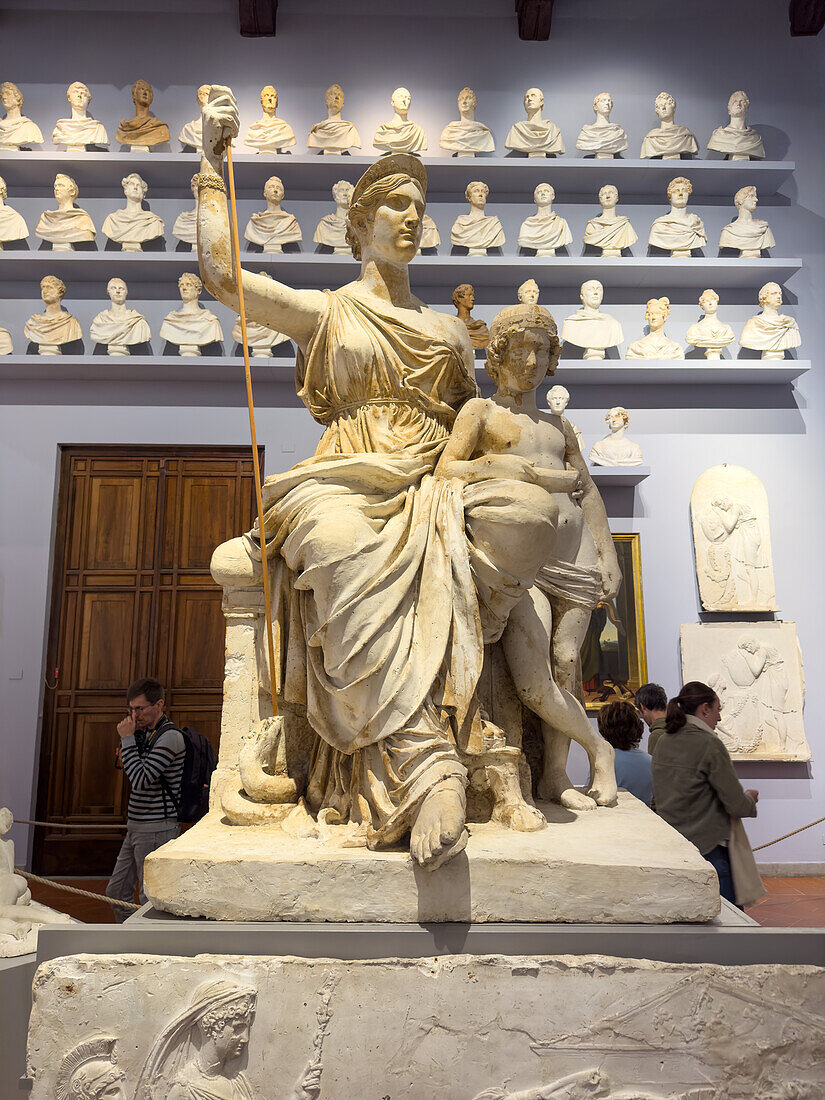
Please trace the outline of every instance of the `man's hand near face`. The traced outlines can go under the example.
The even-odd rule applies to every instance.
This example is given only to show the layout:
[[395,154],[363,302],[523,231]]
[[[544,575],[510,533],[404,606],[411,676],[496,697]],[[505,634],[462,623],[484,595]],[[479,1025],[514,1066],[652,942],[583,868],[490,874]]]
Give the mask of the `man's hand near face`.
[[118,735],[121,740],[127,737],[135,735],[135,722],[132,715],[127,715],[118,723],[117,728]]

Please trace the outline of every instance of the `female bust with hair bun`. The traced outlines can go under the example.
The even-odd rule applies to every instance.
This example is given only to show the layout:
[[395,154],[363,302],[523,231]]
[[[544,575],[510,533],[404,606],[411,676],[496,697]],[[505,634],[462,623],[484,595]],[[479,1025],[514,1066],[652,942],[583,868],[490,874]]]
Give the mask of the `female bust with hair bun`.
[[666,733],[657,741],[653,758],[653,787],[656,811],[664,820],[692,842],[717,871],[722,896],[736,905],[728,846],[736,823],[744,817],[756,817],[757,790],[744,790],[735,772],[727,750],[714,731],[720,720],[721,708],[719,697],[712,688],[702,682],[692,681],[683,686],[678,696],[669,701],[666,714]]

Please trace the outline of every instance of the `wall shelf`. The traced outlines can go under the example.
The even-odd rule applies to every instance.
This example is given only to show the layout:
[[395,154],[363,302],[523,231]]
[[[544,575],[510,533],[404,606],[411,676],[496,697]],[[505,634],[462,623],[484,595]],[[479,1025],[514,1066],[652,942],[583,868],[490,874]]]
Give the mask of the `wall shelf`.
[[650,476],[651,468],[645,465],[635,466],[613,467],[592,466],[588,465],[588,470],[595,484],[601,488],[635,486]]

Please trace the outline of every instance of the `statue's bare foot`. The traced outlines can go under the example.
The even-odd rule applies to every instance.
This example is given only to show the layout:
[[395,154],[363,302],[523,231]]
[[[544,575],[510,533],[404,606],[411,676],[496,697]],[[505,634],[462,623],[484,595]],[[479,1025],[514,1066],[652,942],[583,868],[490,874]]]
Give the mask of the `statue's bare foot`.
[[525,802],[511,804],[495,807],[492,814],[492,819],[512,830],[524,832],[538,831],[547,825],[544,815],[536,808]]
[[538,795],[541,800],[557,803],[568,809],[583,811],[595,809],[597,804],[595,799],[578,791],[572,784],[565,771],[558,771],[550,770],[543,773],[538,785]]
[[449,779],[430,792],[424,800],[411,832],[410,845],[411,856],[418,863],[428,869],[436,869],[466,847],[468,835],[465,825],[466,801],[463,785],[456,779]]
[[600,806],[610,806],[616,803],[618,790],[616,781],[614,763],[615,757],[614,748],[605,740],[597,749],[592,763],[591,782],[588,792],[589,796]]

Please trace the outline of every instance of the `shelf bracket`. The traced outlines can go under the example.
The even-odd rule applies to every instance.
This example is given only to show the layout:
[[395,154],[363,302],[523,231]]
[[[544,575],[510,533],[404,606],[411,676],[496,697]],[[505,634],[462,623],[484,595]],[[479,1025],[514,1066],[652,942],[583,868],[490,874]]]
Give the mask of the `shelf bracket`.
[[825,25],[825,0],[790,0],[789,9],[790,32],[792,36],[816,36]]
[[239,0],[239,29],[242,37],[275,37],[278,4],[278,0]]
[[515,8],[518,20],[519,39],[533,41],[545,41],[549,39],[551,27],[553,4],[554,0],[515,0]]

